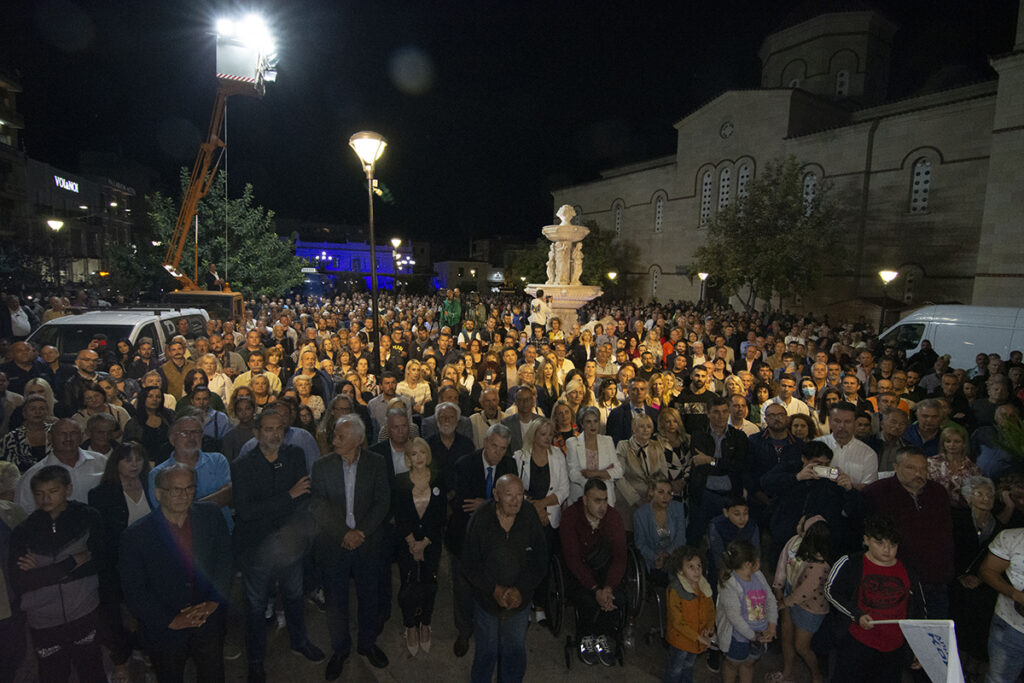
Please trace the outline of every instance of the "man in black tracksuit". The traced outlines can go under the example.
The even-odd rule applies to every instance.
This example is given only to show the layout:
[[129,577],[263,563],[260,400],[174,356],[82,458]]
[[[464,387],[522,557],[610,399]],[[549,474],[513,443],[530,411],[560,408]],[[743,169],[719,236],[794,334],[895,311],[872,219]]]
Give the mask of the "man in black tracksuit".
[[70,499],[72,487],[69,471],[59,466],[41,468],[31,480],[31,487],[38,509],[13,531],[10,544],[11,576],[23,610],[26,614],[38,660],[39,681],[68,681],[73,663],[81,683],[103,683],[107,682],[97,630],[99,599],[97,568],[102,566],[102,526],[100,514],[91,507]]

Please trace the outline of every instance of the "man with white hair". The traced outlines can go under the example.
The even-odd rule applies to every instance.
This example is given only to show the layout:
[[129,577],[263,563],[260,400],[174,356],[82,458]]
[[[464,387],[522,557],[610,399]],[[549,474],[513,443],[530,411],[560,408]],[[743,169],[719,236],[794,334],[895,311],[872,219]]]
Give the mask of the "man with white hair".
[[501,422],[502,415],[499,409],[499,395],[497,387],[490,386],[480,392],[479,401],[481,410],[473,414],[470,419],[473,429],[473,441],[475,448],[481,448],[488,429],[494,424]]
[[354,579],[359,603],[357,652],[367,657],[372,667],[381,668],[388,666],[388,658],[376,644],[378,624],[378,586],[383,539],[380,531],[388,515],[391,500],[385,461],[378,454],[362,449],[366,427],[356,414],[348,414],[338,419],[333,430],[332,451],[313,464],[311,511],[319,529],[314,548],[316,559],[323,572],[328,611],[328,625],[333,651],[325,673],[326,680],[335,680],[340,677],[344,663],[351,651],[348,614],[349,581]]
[[15,502],[28,513],[36,511],[36,503],[30,485],[33,476],[45,467],[57,465],[67,469],[70,475],[73,488],[70,499],[87,504],[89,492],[99,484],[106,465],[106,457],[78,447],[82,440],[82,429],[78,423],[70,419],[60,419],[50,428],[51,453],[31,467],[24,473],[16,491]]
[[476,450],[472,439],[459,431],[458,426],[462,420],[469,421],[461,415],[461,411],[457,404],[449,401],[438,405],[435,414],[438,431],[426,440],[431,450],[432,457],[436,467],[441,471],[446,485],[450,483],[454,464],[462,457]]

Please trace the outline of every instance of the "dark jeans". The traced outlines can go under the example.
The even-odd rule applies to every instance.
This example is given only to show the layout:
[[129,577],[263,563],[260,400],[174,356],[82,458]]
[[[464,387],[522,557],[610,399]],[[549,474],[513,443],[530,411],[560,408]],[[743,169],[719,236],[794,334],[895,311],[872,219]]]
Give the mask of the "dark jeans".
[[391,615],[392,605],[392,570],[393,564],[398,557],[397,536],[393,523],[386,523],[381,525],[379,532],[382,536],[383,555],[380,564],[380,575],[378,579],[377,618],[377,624],[378,632],[381,632]]
[[0,683],[7,683],[13,680],[24,659],[27,645],[26,640],[26,628],[24,616],[21,612],[15,611],[13,615],[6,619],[0,620],[0,662]]
[[904,665],[904,652],[902,647],[890,652],[881,652],[863,644],[847,633],[838,647],[835,671],[831,679],[832,683],[862,683],[867,680],[876,683],[901,683]]
[[348,615],[349,581],[355,580],[358,603],[358,625],[357,648],[361,652],[373,647],[377,637],[379,562],[379,558],[364,545],[354,550],[341,549],[339,557],[330,565],[324,568],[324,585],[327,602],[328,627],[334,653],[344,657],[351,652],[351,640]]
[[491,683],[496,662],[500,658],[500,668],[497,679],[504,683],[517,683],[523,680],[526,669],[526,655],[525,638],[529,617],[529,608],[524,608],[515,613],[502,610],[500,615],[491,614],[478,604],[474,602],[474,632],[475,648],[471,674],[471,683]]
[[84,617],[68,623],[53,627],[41,629],[32,629],[32,640],[38,661],[38,673],[40,681],[69,681],[73,665],[81,683],[106,683],[107,679],[98,637],[98,626],[99,616],[96,610]]
[[120,602],[112,599],[108,600],[102,600],[99,609],[99,631],[102,644],[109,649],[112,662],[116,665],[123,665],[130,659],[132,651],[132,638],[125,628],[122,617],[122,606]]
[[[532,602],[534,607],[547,611],[549,606],[547,605],[550,576],[550,564],[545,569],[545,575],[537,587],[532,597]],[[547,545],[548,557],[552,557],[557,554],[560,545],[558,531],[549,525],[542,527]]]
[[701,493],[699,502],[691,505],[689,522],[687,528],[687,544],[693,547],[699,547],[708,530],[711,520],[716,516],[722,513],[724,502],[728,493],[718,493],[705,490]]
[[203,626],[193,630],[182,648],[171,650],[149,649],[149,655],[158,683],[183,683],[186,664],[190,657],[194,662],[196,670],[196,680],[205,683],[224,683],[225,679],[224,659],[225,607],[221,606],[211,616]]
[[263,664],[266,652],[266,624],[264,616],[271,591],[276,583],[283,602],[291,647],[297,649],[305,645],[307,641],[303,599],[303,559],[283,568],[272,569],[257,560],[253,565],[242,569],[246,601],[245,643],[249,665]]
[[923,595],[925,602],[926,615],[928,619],[949,619],[949,593],[947,585],[943,584],[938,585],[932,584],[922,584]]
[[454,553],[450,553],[453,590],[453,600],[454,620],[458,635],[468,638],[474,633],[474,604],[472,596],[472,589],[464,574],[460,558]]
[[566,589],[568,601],[577,610],[577,638],[593,635],[611,635],[618,632],[621,621],[621,609],[626,605],[625,596],[620,587],[614,589],[614,599],[617,609],[610,612],[601,610],[592,591],[582,586],[571,572],[566,572]]
[[437,590],[437,574],[441,550],[440,544],[431,544],[424,550],[424,560],[420,562],[414,561],[407,547],[399,550],[399,567],[401,578],[401,585],[398,596],[399,605],[402,611],[404,626],[409,627],[431,624]]

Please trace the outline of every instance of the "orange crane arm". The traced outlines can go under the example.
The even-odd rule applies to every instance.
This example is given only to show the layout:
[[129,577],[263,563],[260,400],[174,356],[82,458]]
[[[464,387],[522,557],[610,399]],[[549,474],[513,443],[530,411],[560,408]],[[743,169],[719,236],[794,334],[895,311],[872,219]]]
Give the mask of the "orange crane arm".
[[182,283],[184,291],[200,289],[197,283],[179,270],[180,263],[184,247],[189,235],[191,224],[196,214],[199,201],[208,194],[220,162],[220,157],[213,163],[215,151],[226,146],[220,136],[228,93],[223,88],[219,88],[217,94],[206,141],[201,144],[181,205],[162,265],[168,272]]

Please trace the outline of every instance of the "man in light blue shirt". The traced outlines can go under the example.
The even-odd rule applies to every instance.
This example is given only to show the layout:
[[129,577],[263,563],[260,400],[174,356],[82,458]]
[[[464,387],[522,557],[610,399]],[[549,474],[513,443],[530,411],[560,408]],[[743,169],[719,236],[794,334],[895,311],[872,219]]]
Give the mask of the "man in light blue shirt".
[[151,506],[155,509],[159,504],[154,494],[156,473],[177,463],[194,469],[196,475],[196,485],[195,500],[213,502],[220,506],[230,529],[233,525],[230,509],[232,491],[230,466],[226,458],[220,453],[200,451],[204,429],[198,418],[187,416],[177,419],[170,428],[169,439],[174,449],[169,458],[152,469],[149,474],[149,494]]

